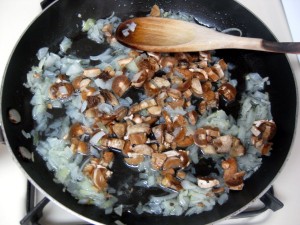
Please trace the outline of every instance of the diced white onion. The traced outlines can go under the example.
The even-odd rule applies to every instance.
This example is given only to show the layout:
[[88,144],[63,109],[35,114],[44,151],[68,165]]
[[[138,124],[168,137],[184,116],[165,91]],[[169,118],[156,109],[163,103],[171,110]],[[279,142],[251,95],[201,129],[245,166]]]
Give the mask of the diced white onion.
[[105,134],[105,132],[101,131],[100,131],[94,135],[93,136],[90,140],[89,142],[93,145],[97,145],[99,141]]

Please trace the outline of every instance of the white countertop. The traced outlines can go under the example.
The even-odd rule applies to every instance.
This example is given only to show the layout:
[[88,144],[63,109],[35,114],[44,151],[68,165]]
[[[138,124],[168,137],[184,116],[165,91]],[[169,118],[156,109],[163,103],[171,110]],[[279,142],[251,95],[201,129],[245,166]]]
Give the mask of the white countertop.
[[[300,185],[300,181],[296,174],[299,169],[300,155],[300,138],[295,138],[289,159],[283,170],[279,175],[274,183],[276,195],[284,204],[284,208],[274,213],[269,211],[263,215],[252,219],[248,219],[247,224],[275,225],[291,225],[300,224],[300,216],[299,209],[300,195],[298,191]],[[26,180],[20,168],[13,162],[12,157],[8,152],[5,145],[0,144],[0,175],[1,179],[0,192],[0,224],[10,225],[14,225],[18,224],[25,214],[25,204]],[[19,38],[26,28],[37,15],[41,12],[40,5],[40,0],[0,0],[0,26],[1,30],[0,37],[0,73],[1,79],[4,72],[6,64],[9,58],[10,54]],[[282,5],[280,0],[237,0],[260,18],[273,32],[279,41],[291,41],[292,39]],[[298,87],[300,86],[300,65],[295,55],[288,55],[289,59],[296,78]],[[222,222],[222,224],[246,224],[244,220],[233,222]],[[298,119],[296,128],[300,129],[300,123]],[[293,0],[288,1],[293,3]]]

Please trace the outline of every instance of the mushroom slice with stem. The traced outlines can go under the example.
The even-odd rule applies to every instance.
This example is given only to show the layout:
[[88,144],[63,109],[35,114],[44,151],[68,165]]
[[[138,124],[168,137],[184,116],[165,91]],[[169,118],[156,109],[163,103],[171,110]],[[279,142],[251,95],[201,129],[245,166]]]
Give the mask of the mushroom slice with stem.
[[224,173],[223,177],[226,185],[232,190],[242,190],[244,185],[243,180],[245,173],[245,171],[238,171],[238,165],[236,159],[237,158],[231,157],[226,160],[222,161],[222,163],[221,165],[224,171]]

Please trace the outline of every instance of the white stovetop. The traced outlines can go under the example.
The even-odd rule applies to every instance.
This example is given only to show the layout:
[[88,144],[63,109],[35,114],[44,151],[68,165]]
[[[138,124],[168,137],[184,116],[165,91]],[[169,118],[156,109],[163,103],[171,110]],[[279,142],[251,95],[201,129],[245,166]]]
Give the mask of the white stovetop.
[[[287,225],[291,225],[300,224],[300,216],[299,209],[300,195],[298,190],[300,185],[300,180],[297,174],[299,169],[300,155],[300,138],[296,138],[293,145],[290,156],[283,170],[278,176],[274,184],[275,188],[276,196],[285,204],[284,208],[274,213],[269,211],[255,218],[245,220],[227,221],[220,223],[224,225],[236,224]],[[18,224],[25,214],[25,204],[26,180],[24,174],[12,159],[12,157],[8,152],[5,145],[0,144],[0,176],[1,180],[0,191],[0,224],[10,225],[14,225]],[[39,4],[41,0],[0,0],[0,78],[2,78],[9,56],[20,36],[26,28],[31,22],[41,11]],[[257,15],[273,32],[280,41],[292,41],[291,36],[283,9],[281,0],[268,0],[264,1],[258,0],[237,0]],[[297,81],[298,87],[300,86],[300,66],[295,55],[288,56]],[[76,221],[76,218],[60,209],[45,209],[55,213],[55,218],[59,215],[69,221]],[[282,0],[290,4],[297,3],[298,0]],[[297,128],[300,129],[300,123],[298,119]],[[50,225],[50,221],[44,224]]]

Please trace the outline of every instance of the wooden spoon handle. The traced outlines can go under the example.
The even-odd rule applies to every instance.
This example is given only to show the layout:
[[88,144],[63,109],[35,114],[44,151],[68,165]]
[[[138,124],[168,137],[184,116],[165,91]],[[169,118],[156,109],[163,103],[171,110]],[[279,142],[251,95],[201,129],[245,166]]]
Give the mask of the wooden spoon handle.
[[262,43],[262,47],[267,51],[281,53],[285,53],[300,54],[300,42],[274,42],[263,40]]

